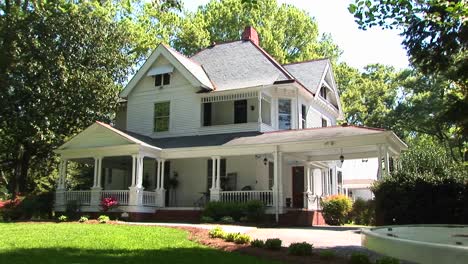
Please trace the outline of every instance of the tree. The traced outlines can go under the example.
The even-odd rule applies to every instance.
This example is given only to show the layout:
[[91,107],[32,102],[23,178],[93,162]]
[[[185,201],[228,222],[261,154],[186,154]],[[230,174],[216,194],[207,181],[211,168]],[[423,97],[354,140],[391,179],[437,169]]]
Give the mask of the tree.
[[[465,159],[468,159],[468,150],[467,146],[468,130],[468,20],[468,7],[465,0],[426,0],[422,1],[410,0],[357,0],[349,6],[349,11],[354,14],[357,22],[363,30],[375,26],[380,26],[384,28],[400,28],[404,37],[403,45],[405,46],[413,66],[426,75],[435,76],[442,79],[446,86],[450,88],[451,92],[447,101],[437,114],[444,123],[454,127],[452,132],[457,133],[457,137],[462,139],[465,146]],[[438,89],[448,90],[438,85]]]
[[0,2],[0,97],[2,104],[0,111],[0,169],[9,179],[9,188],[12,193],[29,191],[38,185],[37,179],[45,176],[42,186],[48,186],[47,182],[55,163],[55,156],[52,151],[70,137],[97,120],[110,121],[117,100],[117,95],[130,72],[156,43],[147,43],[162,36],[141,37],[143,31],[157,22],[156,14],[169,7],[150,3],[139,5],[131,1],[126,1],[114,3],[109,1],[89,1],[75,3],[75,1],[15,1],[8,0]]
[[397,74],[393,67],[376,64],[366,66],[363,72],[360,72],[356,69],[351,67],[344,63],[340,63],[335,69],[336,79],[339,87],[345,115],[345,122],[352,124],[391,129],[393,125],[390,123],[388,118],[396,104],[397,84],[395,81]]
[[187,55],[192,55],[197,51],[212,44],[240,39],[243,29],[248,25],[252,26],[259,32],[260,46],[281,63],[287,63],[325,57],[336,59],[341,53],[337,46],[333,43],[329,35],[319,36],[317,23],[305,12],[290,5],[280,5],[274,0],[262,0],[256,1],[234,0],[219,1],[213,0],[193,13],[186,12],[185,17],[181,22],[179,31],[172,45],[178,50]]

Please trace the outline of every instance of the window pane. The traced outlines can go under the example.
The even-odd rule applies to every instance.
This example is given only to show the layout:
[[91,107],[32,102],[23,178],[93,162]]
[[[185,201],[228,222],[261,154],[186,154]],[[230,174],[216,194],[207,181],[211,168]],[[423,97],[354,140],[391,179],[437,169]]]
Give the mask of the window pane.
[[166,85],[170,84],[170,75],[171,74],[167,73],[163,75],[163,84]]
[[291,129],[291,100],[287,99],[279,99],[278,102],[278,113],[279,125],[279,129]]
[[168,102],[163,102],[161,103],[156,103],[155,106],[155,117],[158,117],[169,116],[170,112],[170,103]]
[[169,130],[169,118],[167,117],[163,117],[161,118],[156,118],[155,121],[155,130],[156,132],[167,131]]
[[155,76],[155,86],[161,86],[162,84],[162,75],[160,74],[156,75]]

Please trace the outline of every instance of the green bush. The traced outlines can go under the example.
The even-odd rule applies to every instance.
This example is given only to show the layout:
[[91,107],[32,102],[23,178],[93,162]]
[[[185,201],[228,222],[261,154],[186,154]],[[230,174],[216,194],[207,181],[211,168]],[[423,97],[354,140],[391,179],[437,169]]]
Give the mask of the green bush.
[[263,240],[255,239],[254,240],[250,242],[250,245],[253,247],[260,248],[264,248],[265,246],[265,242]]
[[363,225],[372,225],[374,224],[375,214],[375,209],[374,202],[373,200],[369,200],[367,201],[360,198],[359,198],[354,201],[354,202],[351,210],[349,214],[349,221],[353,222],[354,224]]
[[225,216],[221,218],[220,221],[221,223],[230,224],[235,223],[235,220],[230,216]]
[[239,234],[236,238],[235,236],[234,242],[237,244],[247,244],[249,243],[251,239],[250,236],[249,236],[245,234]]
[[468,166],[455,163],[440,146],[433,145],[423,142],[423,144],[414,144],[405,152],[401,156],[399,163],[398,170],[389,177],[384,177],[375,184],[372,189],[375,196],[376,225],[411,224],[466,224],[468,217]]
[[388,257],[384,257],[382,258],[377,260],[376,263],[377,264],[399,264],[400,262],[399,260],[394,258]]
[[98,218],[99,223],[103,223],[102,224],[106,223],[110,221],[110,218],[108,216],[104,215],[100,215]]
[[64,222],[68,221],[68,217],[66,215],[62,215],[58,217],[58,221],[60,222]]
[[279,250],[281,249],[282,241],[280,239],[276,238],[274,239],[267,239],[265,242],[265,248],[272,250]]
[[320,258],[327,260],[330,260],[336,257],[336,255],[334,251],[330,250],[324,250],[319,253]]
[[81,205],[79,201],[75,200],[71,200],[69,201],[68,202],[67,200],[65,213],[70,216],[71,219],[78,219],[78,218],[80,211]]
[[312,244],[310,244],[306,242],[301,242],[303,243],[293,243],[289,246],[288,250],[288,254],[292,255],[301,256],[308,256],[312,254],[312,248],[313,248]]
[[85,216],[84,216],[80,217],[80,219],[78,221],[78,222],[83,223],[88,222],[89,218]]
[[200,220],[202,223],[213,223],[214,221],[215,220],[211,217],[207,216],[202,216]]
[[234,242],[240,234],[238,233],[227,233],[224,238],[226,240],[224,241],[230,242]]
[[239,221],[242,223],[244,223],[249,222],[249,221],[248,217],[244,216],[242,217],[241,217]]
[[226,234],[222,229],[221,227],[215,227],[215,228],[209,231],[209,236],[212,238],[220,238],[225,239],[223,238],[227,235]]
[[348,214],[351,210],[352,206],[352,202],[347,196],[341,195],[336,195],[328,197],[321,202],[322,208],[322,212],[326,223],[330,225],[341,225],[345,224],[347,220]]
[[265,209],[263,203],[260,201],[253,200],[245,203],[227,202],[213,201],[206,204],[203,214],[204,216],[213,218],[216,221],[220,221],[222,217],[228,216],[232,217],[236,221],[240,221],[241,219],[255,222],[262,220],[265,213]]
[[265,215],[265,207],[262,201],[256,200],[250,200],[252,201],[248,201],[245,205],[245,215],[249,221],[256,222],[263,220],[263,219]]
[[348,263],[351,264],[371,264],[371,262],[368,256],[362,253],[353,253],[350,258]]

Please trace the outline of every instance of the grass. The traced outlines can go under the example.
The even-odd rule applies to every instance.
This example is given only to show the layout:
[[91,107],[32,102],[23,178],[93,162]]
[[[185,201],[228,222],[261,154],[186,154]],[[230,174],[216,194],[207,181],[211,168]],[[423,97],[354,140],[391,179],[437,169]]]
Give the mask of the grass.
[[188,240],[188,233],[181,230],[159,227],[94,224],[62,223],[0,223],[0,263],[36,264],[43,263],[72,263],[76,264],[83,263],[89,264],[100,263],[104,264],[115,263],[219,263],[247,264],[252,263],[272,263],[254,257],[212,249]]

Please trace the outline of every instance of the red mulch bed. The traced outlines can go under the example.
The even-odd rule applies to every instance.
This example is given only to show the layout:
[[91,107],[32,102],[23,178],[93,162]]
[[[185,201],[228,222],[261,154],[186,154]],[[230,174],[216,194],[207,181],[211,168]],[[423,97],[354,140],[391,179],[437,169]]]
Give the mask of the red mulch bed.
[[217,238],[209,238],[209,230],[190,227],[174,227],[176,228],[190,232],[189,239],[207,246],[230,252],[237,252],[265,259],[274,260],[286,263],[313,264],[330,264],[328,263],[344,264],[348,263],[346,259],[336,256],[331,259],[323,259],[316,253],[314,253],[310,256],[293,256],[288,254],[287,248],[283,247],[280,251],[274,251],[266,249],[251,247],[247,245],[240,245]]

